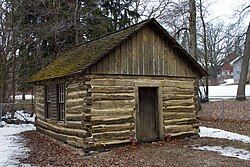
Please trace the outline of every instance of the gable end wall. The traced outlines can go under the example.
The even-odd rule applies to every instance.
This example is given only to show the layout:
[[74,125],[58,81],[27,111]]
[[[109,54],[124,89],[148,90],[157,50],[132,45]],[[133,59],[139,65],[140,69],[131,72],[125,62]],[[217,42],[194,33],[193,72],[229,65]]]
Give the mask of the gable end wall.
[[169,76],[194,77],[196,76],[195,72],[191,69],[187,63],[177,55],[174,52],[172,47],[154,30],[150,26],[146,26],[133,35],[119,46],[113,50],[110,54],[99,60],[96,64],[91,66],[89,70],[89,74],[115,74],[138,75],[146,75]]

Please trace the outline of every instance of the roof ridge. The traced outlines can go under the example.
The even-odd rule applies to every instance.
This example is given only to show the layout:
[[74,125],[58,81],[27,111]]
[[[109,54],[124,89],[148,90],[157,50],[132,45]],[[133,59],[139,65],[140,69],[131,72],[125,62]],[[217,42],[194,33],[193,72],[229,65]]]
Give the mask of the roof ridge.
[[117,33],[125,30],[136,26],[143,23],[147,22],[151,22],[151,21],[156,19],[152,18],[151,19],[147,19],[137,23],[121,29],[117,30],[113,32],[107,33],[107,34],[96,38],[89,41],[86,41],[81,44],[76,45],[73,47],[78,47],[92,42],[95,41],[97,41],[98,40],[106,37]]

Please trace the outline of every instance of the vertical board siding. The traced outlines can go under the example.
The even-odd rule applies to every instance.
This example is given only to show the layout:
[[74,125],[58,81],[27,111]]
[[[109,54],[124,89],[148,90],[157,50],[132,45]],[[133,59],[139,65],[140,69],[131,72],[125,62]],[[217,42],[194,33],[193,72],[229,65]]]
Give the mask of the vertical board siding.
[[146,26],[138,32],[124,42],[108,55],[103,58],[90,68],[91,74],[116,74],[139,75],[154,75],[161,76],[159,75],[170,76],[192,77],[196,76],[195,72],[188,66],[189,65],[174,52],[172,46],[167,43],[159,34],[150,28],[151,27]]

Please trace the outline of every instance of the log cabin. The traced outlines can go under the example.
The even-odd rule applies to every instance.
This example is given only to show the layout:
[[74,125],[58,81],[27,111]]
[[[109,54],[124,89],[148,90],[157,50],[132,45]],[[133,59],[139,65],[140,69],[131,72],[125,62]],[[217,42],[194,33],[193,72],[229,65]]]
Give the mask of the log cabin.
[[113,33],[85,43],[72,49],[58,57],[57,59],[29,79],[35,86],[35,105],[36,119],[35,124],[38,131],[54,138],[75,146],[85,148],[91,148],[121,144],[130,143],[132,139],[138,142],[145,142],[163,140],[165,136],[178,137],[186,137],[198,135],[199,129],[198,122],[196,116],[197,108],[196,100],[197,96],[196,85],[196,79],[209,75],[168,33],[155,19],[150,19]]

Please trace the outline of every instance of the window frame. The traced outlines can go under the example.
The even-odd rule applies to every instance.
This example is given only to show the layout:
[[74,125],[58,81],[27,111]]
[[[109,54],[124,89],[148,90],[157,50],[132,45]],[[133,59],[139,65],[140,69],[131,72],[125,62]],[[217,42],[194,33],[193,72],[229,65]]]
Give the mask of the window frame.
[[51,93],[52,95],[51,89],[51,85],[45,85],[45,118],[50,118],[51,110],[51,102],[52,104],[51,99]]
[[57,120],[60,121],[65,121],[65,84],[57,84]]

